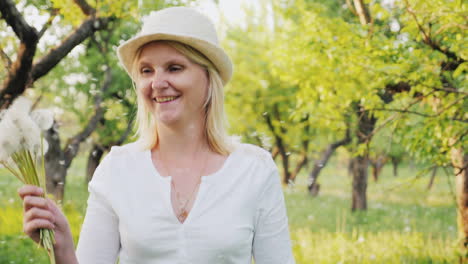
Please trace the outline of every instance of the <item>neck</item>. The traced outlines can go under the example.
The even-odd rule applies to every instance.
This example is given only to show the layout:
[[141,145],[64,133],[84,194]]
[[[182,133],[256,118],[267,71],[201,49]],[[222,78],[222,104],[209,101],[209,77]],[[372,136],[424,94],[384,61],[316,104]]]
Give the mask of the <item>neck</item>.
[[179,160],[184,157],[191,158],[196,157],[197,153],[208,149],[208,145],[206,136],[204,122],[200,122],[192,121],[176,127],[163,124],[159,124],[158,129],[158,143],[157,150],[169,160]]

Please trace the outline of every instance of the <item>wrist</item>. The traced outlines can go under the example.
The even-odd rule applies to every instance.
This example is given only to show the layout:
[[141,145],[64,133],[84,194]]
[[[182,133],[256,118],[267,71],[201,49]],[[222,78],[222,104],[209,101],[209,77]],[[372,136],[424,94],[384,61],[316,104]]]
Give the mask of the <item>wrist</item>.
[[74,243],[72,238],[70,235],[69,239],[65,239],[68,241],[63,241],[63,243],[56,243],[54,246],[54,253],[56,261],[57,264],[78,264],[78,263],[75,252]]
[[57,264],[78,264],[78,263],[73,246],[72,247],[68,247],[54,248],[55,258]]

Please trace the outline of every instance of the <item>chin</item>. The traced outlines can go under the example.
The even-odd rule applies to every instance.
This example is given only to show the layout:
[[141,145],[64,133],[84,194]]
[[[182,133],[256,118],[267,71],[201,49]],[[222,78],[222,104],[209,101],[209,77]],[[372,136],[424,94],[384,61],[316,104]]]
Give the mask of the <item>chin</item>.
[[180,119],[177,115],[167,114],[158,114],[157,117],[158,122],[162,123],[166,125],[172,125],[177,123],[181,120]]

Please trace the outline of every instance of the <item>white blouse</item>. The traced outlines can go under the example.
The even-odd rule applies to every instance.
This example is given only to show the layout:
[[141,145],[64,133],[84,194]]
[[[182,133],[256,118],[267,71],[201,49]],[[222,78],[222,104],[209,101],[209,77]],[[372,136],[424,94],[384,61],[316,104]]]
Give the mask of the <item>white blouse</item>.
[[173,212],[170,198],[171,178],[160,176],[153,164],[150,150],[142,151],[133,143],[120,147],[114,147],[98,167],[89,186],[88,205],[77,248],[77,256],[80,264],[106,264],[115,263],[118,257],[121,264],[219,264],[223,263],[240,264],[251,264],[253,258],[256,264],[294,264],[285,205],[277,168],[269,153],[261,148],[247,144],[239,144],[226,160],[220,170],[208,176],[203,176],[195,202],[186,220],[181,224]]

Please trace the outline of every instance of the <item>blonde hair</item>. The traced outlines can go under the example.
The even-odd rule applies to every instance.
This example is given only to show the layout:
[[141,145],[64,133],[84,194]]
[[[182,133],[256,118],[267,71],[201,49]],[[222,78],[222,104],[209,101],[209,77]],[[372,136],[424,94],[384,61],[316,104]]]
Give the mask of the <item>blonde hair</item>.
[[[223,83],[221,78],[213,63],[200,52],[188,45],[179,42],[166,40],[154,41],[168,45],[185,55],[188,59],[204,68],[207,73],[209,85],[208,90],[207,97],[203,106],[205,109],[205,133],[210,149],[215,152],[222,155],[228,155],[232,150],[231,143],[225,129],[227,122],[225,117]],[[137,61],[141,54],[143,45],[137,50],[132,66],[131,73],[135,90],[137,95],[137,105],[136,126],[137,130],[136,133],[139,142],[144,149],[151,149],[158,145],[159,140],[157,123],[156,119],[153,115],[149,104],[138,92],[135,83],[135,78],[137,71]]]

